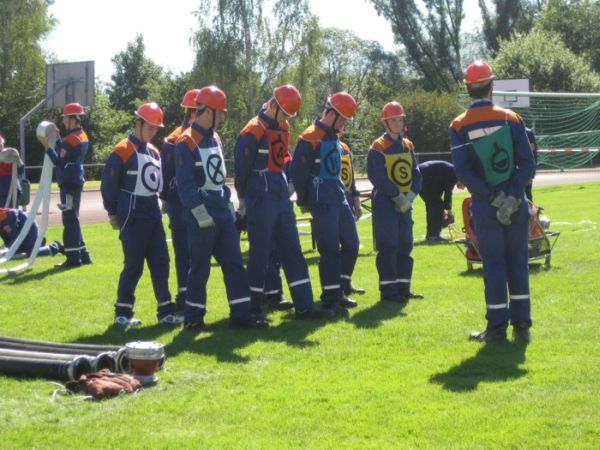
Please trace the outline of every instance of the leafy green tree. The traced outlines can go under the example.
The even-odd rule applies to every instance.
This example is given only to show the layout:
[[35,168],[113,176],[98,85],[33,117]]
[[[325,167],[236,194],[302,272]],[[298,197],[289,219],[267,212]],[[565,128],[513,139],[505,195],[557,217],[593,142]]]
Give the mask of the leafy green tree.
[[461,49],[460,35],[462,20],[464,16],[463,0],[425,0],[421,2],[413,0],[400,1],[396,0],[370,0],[378,13],[389,21],[397,41],[403,44],[408,55],[408,61],[423,78],[424,85],[428,90],[439,89],[451,92],[462,78]]
[[486,0],[478,0],[483,22],[482,32],[487,45],[493,56],[498,51],[500,39],[507,40],[513,33],[526,33],[531,29],[535,15],[539,10],[539,2],[535,3],[530,1],[522,0],[493,0],[494,13],[488,6]]
[[558,33],[569,49],[575,53],[590,59],[594,71],[600,72],[600,30],[600,2],[593,0],[549,0],[542,10],[536,22],[535,27],[541,30]]
[[[17,147],[19,142],[18,129],[18,123],[20,118],[44,98],[45,88],[45,62],[40,42],[53,28],[55,21],[49,14],[48,7],[49,2],[41,0],[3,0],[0,9],[0,127],[9,145]],[[35,142],[32,125],[27,130],[26,140],[28,144]],[[35,163],[35,159],[29,159],[29,153],[27,163]]]
[[145,56],[145,48],[143,37],[138,34],[133,42],[128,43],[126,50],[115,55],[112,60],[115,67],[115,71],[111,78],[113,83],[108,89],[109,98],[112,106],[117,109],[132,112],[139,104],[152,99],[153,95],[160,91],[160,84],[165,78],[161,67]]
[[198,13],[200,27],[193,40],[196,51],[196,61],[189,80],[197,87],[209,84],[216,84],[226,92],[228,99],[228,119],[221,127],[221,134],[224,139],[226,149],[232,145],[236,135],[249,118],[256,113],[261,104],[270,97],[274,86],[283,82],[294,82],[297,74],[302,89],[307,81],[302,59],[309,55],[314,55],[317,45],[313,39],[319,35],[314,18],[310,13],[306,0],[277,0],[267,5],[271,8],[268,15],[264,12],[267,2],[263,0],[202,0]]
[[[100,89],[96,89],[94,106],[88,112],[82,125],[87,132],[90,138],[90,147],[86,163],[89,164],[104,164],[108,156],[115,144],[126,136],[131,127],[133,119],[131,112],[114,109],[112,107],[108,95]],[[98,178],[101,173],[102,167],[93,167],[86,170],[86,178],[91,179]]]
[[496,73],[499,78],[529,78],[531,91],[566,92],[597,92],[600,88],[600,76],[594,72],[585,58],[576,55],[570,50],[566,46],[557,34],[544,31],[536,28],[527,35],[515,35],[511,41],[501,41],[497,57],[490,61]]

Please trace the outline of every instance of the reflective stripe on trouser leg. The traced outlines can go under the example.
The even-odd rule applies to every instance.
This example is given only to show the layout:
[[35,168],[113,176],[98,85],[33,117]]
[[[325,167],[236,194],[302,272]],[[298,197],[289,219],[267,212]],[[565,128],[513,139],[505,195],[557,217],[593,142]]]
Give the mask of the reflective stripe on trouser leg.
[[529,214],[526,202],[522,202],[518,212],[511,217],[511,225],[507,226],[506,241],[507,243],[508,285],[510,305],[510,319],[512,323],[521,322],[531,323],[531,315],[529,281],[528,251],[529,229]]
[[273,240],[283,268],[285,273],[293,303],[296,311],[303,311],[314,308],[314,302],[311,283],[308,272],[308,268],[302,252],[294,214],[292,208],[291,202],[285,198],[282,212],[280,213],[275,225],[273,232]]
[[339,225],[340,210],[341,205],[328,204],[316,204],[311,207],[313,219],[312,223],[318,250],[320,255],[319,266],[319,271],[322,289],[321,299],[324,307],[330,307],[339,302],[342,297],[340,285],[341,263],[340,248]]
[[218,228],[213,249],[213,253],[222,270],[230,309],[230,317],[233,321],[238,320],[248,315],[252,311],[251,294],[247,274],[243,264],[239,242],[239,237],[232,218],[228,210],[221,210],[216,214],[210,211],[215,219],[216,226],[211,228]]
[[351,284],[351,277],[357,260],[359,248],[359,240],[355,218],[349,205],[343,205],[340,211],[340,232],[341,254],[341,285],[342,291],[349,289]]
[[164,228],[161,219],[154,221],[154,227],[148,250],[147,259],[147,263],[150,273],[152,281],[154,293],[157,300],[157,317],[159,320],[164,317],[175,312],[175,304],[171,302],[171,296],[168,285],[169,273],[169,255]]
[[509,319],[507,284],[507,268],[505,238],[505,229],[496,218],[496,209],[487,204],[473,201],[472,208],[473,220],[479,246],[479,251],[483,264],[483,273],[485,292],[487,328],[493,328],[507,324]]
[[81,229],[78,217],[81,197],[81,188],[74,189],[64,186],[60,188],[60,198],[62,204],[68,204],[70,209],[62,211],[61,215],[63,224],[63,242],[65,249],[65,255],[68,262],[76,264],[81,263]]
[[210,273],[211,268],[210,264],[214,243],[216,239],[217,230],[216,226],[200,229],[195,219],[187,209],[186,212],[187,236],[190,259],[190,266],[187,285],[187,298],[184,311],[184,319],[186,323],[197,323],[202,321],[206,313],[206,305],[207,301],[206,290],[206,286]]

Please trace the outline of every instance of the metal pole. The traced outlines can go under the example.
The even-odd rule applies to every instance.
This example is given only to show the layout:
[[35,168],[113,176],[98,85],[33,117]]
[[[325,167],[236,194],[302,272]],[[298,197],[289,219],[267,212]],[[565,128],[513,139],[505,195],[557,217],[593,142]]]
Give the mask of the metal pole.
[[59,85],[54,91],[41,101],[37,104],[19,120],[20,148],[21,154],[21,158],[25,166],[24,168],[23,177],[25,177],[26,158],[25,135],[25,125],[31,115],[51,98],[53,97],[64,88],[70,84],[78,80],[73,78],[69,78]]

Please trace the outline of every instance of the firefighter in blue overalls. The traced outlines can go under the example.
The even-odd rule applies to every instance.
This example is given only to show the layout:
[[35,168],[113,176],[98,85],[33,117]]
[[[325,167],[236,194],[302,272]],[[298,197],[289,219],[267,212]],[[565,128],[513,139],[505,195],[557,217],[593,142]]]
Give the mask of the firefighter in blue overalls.
[[529,342],[531,322],[528,259],[529,212],[524,190],[534,171],[534,161],[524,124],[519,115],[510,110],[494,105],[492,101],[492,82],[494,75],[490,66],[483,61],[475,61],[467,67],[464,78],[472,102],[468,110],[453,120],[449,130],[452,157],[456,174],[472,194],[471,211],[483,266],[487,326],[484,331],[471,333],[470,339],[483,342],[504,341],[509,321],[513,326],[513,336],[517,341]]
[[115,324],[123,326],[136,326],[142,322],[134,317],[135,289],[142,274],[145,260],[148,265],[157,302],[157,318],[159,323],[176,324],[183,322],[183,317],[175,314],[175,304],[171,302],[171,296],[168,288],[169,266],[169,256],[157,193],[161,191],[162,181],[159,152],[151,142],[159,129],[163,127],[163,112],[156,103],[150,102],[141,105],[135,112],[134,130],[128,137],[117,144],[109,156],[102,175],[101,190],[104,206],[108,213],[111,226],[120,231],[119,237],[121,241],[124,255],[124,266],[120,276],[115,307]]
[[[364,294],[365,290],[361,288],[355,288],[352,284],[352,275],[354,271],[360,244],[356,223],[360,218],[362,214],[362,208],[360,198],[360,193],[356,187],[350,147],[346,143],[341,141],[343,130],[338,135],[340,140],[341,156],[341,165],[340,176],[344,186],[346,199],[351,208],[355,221],[346,221],[341,225],[345,230],[341,235],[341,286],[343,293],[347,296],[354,294]],[[342,217],[347,220],[347,215]]]
[[[292,203],[289,198],[289,187],[284,167],[290,159],[289,146],[290,137],[288,119],[295,116],[300,106],[301,98],[299,91],[293,85],[284,85],[274,89],[272,98],[262,107],[257,116],[250,120],[238,136],[234,150],[235,166],[235,184],[240,204],[240,214],[247,218],[249,246],[248,272],[253,306],[255,314],[262,314],[261,307],[265,293],[265,283],[268,265],[276,265],[278,258],[284,270],[296,312],[298,318],[309,319],[322,317],[330,314],[315,309],[311,284],[306,263],[302,253]],[[273,246],[276,255],[271,256]]]
[[[20,209],[4,208],[0,208],[0,237],[4,243],[4,245],[8,248],[15,242],[22,230],[28,217],[26,213]],[[19,247],[16,253],[24,253],[28,256],[30,256],[35,245],[38,235],[38,226],[34,220],[25,238]],[[64,253],[64,247],[59,241],[55,241],[48,245],[43,242],[38,251],[37,256],[53,256],[57,253]]]
[[354,221],[354,217],[345,195],[344,186],[340,178],[341,164],[341,150],[338,134],[352,118],[356,110],[356,100],[346,92],[339,92],[330,96],[320,118],[300,135],[292,160],[290,172],[296,191],[298,205],[302,208],[310,210],[313,219],[312,224],[318,250],[320,255],[319,270],[322,292],[321,296],[323,308],[330,310],[337,314],[347,314],[346,308],[358,306],[355,301],[345,296],[340,283],[342,271],[342,258],[340,247],[341,240],[346,240],[347,224]]
[[206,313],[207,295],[206,288],[210,272],[211,256],[215,257],[222,269],[230,311],[230,327],[256,328],[269,326],[263,316],[253,315],[247,274],[244,268],[235,223],[236,216],[234,207],[230,200],[230,189],[225,185],[226,173],[221,140],[215,130],[225,117],[227,102],[225,93],[214,85],[201,88],[196,99],[196,119],[178,140],[175,150],[175,161],[177,185],[184,210],[184,218],[187,227],[190,264],[184,326],[189,329],[199,331],[204,327],[204,317]]
[[187,292],[187,280],[189,269],[189,259],[186,227],[183,218],[183,210],[177,187],[175,173],[174,151],[177,140],[195,119],[196,111],[196,98],[200,89],[191,89],[185,93],[180,106],[184,109],[184,122],[170,133],[166,138],[161,148],[161,166],[163,181],[163,187],[159,196],[162,202],[161,210],[168,215],[174,252],[178,289],[175,301],[177,311],[183,313]]
[[368,177],[373,185],[372,204],[374,235],[377,253],[376,264],[379,276],[380,300],[405,304],[409,299],[424,297],[411,291],[411,282],[414,262],[411,254],[413,247],[413,233],[412,204],[421,189],[421,175],[419,171],[413,143],[403,136],[405,129],[405,110],[399,102],[391,101],[383,107],[381,116],[386,132],[373,142],[368,153],[367,164]]
[[20,179],[23,175],[24,171],[24,165],[20,158],[19,153],[15,148],[4,148],[5,140],[0,132],[0,207],[13,208],[17,208],[21,194],[21,184]]
[[[63,233],[63,241],[65,248],[66,260],[55,267],[66,268],[77,267],[83,264],[91,264],[92,261],[83,239],[79,219],[79,212],[84,181],[83,163],[89,147],[88,137],[81,125],[81,120],[85,112],[83,107],[78,103],[68,103],[63,107],[62,122],[68,134],[63,138],[56,141],[56,149],[48,148],[48,137],[38,137],[44,148],[57,169],[56,176],[60,191],[60,203],[57,207],[62,211]],[[55,130],[58,136],[58,129]]]

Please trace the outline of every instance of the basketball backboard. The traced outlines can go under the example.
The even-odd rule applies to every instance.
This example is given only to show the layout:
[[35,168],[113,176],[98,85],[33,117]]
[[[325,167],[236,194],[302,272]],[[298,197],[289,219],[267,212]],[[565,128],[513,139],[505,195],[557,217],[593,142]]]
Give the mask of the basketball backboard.
[[80,62],[49,64],[46,67],[46,95],[47,99],[46,104],[47,108],[62,108],[66,103],[77,102],[84,106],[92,106],[94,102],[95,87],[94,84],[94,61],[84,61]]
[[500,106],[510,108],[528,108],[530,105],[529,97],[525,96],[498,95],[494,94],[499,91],[510,92],[529,92],[529,79],[495,79],[493,82],[493,102]]

